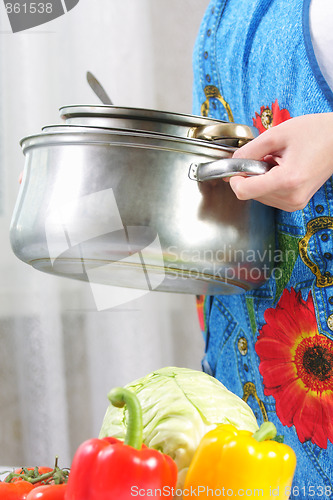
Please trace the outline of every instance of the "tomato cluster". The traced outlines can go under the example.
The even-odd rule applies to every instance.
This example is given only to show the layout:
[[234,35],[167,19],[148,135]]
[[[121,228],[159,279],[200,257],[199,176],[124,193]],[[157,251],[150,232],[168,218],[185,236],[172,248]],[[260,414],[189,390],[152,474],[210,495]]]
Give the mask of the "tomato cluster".
[[55,468],[45,467],[24,468],[16,469],[8,475],[4,480],[0,482],[0,500],[64,500],[67,483],[68,471],[60,470],[56,464]]

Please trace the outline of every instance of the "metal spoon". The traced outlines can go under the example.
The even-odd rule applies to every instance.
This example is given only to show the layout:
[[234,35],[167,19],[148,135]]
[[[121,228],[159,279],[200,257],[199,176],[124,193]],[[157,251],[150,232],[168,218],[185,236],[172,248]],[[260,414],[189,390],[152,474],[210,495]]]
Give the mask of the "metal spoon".
[[87,77],[88,84],[89,84],[91,88],[104,105],[113,105],[113,103],[104,89],[100,83],[91,72],[87,71],[86,77]]

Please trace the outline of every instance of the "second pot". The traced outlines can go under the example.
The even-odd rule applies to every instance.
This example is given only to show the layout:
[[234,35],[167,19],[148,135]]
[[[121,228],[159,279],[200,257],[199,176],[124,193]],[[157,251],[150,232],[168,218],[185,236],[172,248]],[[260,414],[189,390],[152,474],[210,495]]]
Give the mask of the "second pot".
[[[215,178],[216,174],[229,175],[225,162],[229,162],[233,149],[193,140],[123,132],[81,131],[75,127],[75,131],[68,131],[43,133],[23,139],[22,146],[26,158],[23,178],[11,223],[10,236],[13,250],[20,259],[41,271],[102,284],[132,288],[198,294],[222,294],[239,293],[262,285],[268,278],[273,267],[272,255],[274,251],[274,217],[272,209],[254,201],[238,201],[227,182]],[[258,173],[263,164],[253,162],[250,173]],[[230,175],[238,173],[232,161]]]

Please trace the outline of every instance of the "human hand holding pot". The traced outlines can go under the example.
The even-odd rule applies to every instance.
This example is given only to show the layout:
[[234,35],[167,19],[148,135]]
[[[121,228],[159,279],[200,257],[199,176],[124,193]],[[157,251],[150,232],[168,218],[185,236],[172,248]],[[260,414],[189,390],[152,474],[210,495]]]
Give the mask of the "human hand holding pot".
[[230,185],[239,200],[254,199],[264,204],[290,212],[304,208],[314,194],[333,173],[333,113],[322,113],[302,116],[290,119],[266,131],[258,137],[236,151],[232,157],[237,158],[249,158],[271,162],[274,166],[264,175],[252,177],[242,177],[238,176],[230,178]]

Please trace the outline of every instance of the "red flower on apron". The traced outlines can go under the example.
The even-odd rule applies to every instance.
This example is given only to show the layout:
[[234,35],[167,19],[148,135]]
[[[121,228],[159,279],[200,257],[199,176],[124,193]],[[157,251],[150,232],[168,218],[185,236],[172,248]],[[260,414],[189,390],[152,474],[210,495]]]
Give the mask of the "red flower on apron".
[[253,118],[253,124],[258,130],[261,133],[269,128],[285,121],[291,118],[289,111],[286,109],[280,109],[277,99],[271,106],[271,108],[263,106],[260,109],[260,114],[255,113],[255,118]]
[[322,448],[327,448],[327,440],[333,441],[333,342],[327,337],[318,332],[313,300],[310,292],[306,301],[293,288],[289,291],[285,289],[276,307],[267,309],[264,316],[266,322],[260,331],[255,348],[260,360],[259,370],[263,378],[265,395],[270,395],[274,397],[276,402],[276,412],[283,425],[290,427],[294,425],[299,439],[302,443],[309,440]]

